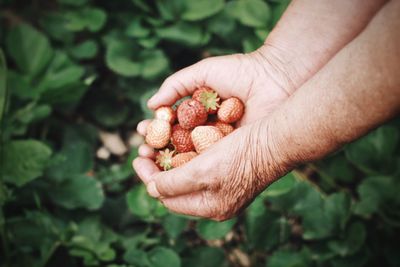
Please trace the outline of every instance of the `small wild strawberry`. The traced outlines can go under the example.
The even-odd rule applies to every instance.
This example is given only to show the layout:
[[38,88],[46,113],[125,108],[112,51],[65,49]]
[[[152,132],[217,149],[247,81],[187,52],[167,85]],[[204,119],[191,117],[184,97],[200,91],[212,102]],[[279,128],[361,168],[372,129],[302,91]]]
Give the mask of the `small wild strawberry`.
[[205,123],[207,119],[207,113],[205,108],[199,101],[192,99],[187,99],[180,104],[177,109],[177,116],[179,123],[183,129],[191,129],[197,126],[201,125]]
[[171,142],[174,146],[177,152],[181,153],[185,152],[194,151],[194,146],[191,137],[191,131],[183,128],[178,124],[174,125],[172,129]]
[[224,135],[222,133],[217,127],[213,126],[198,126],[192,131],[191,135],[193,143],[195,147],[197,153],[201,153],[213,144],[223,138]]
[[172,160],[174,153],[174,151],[170,151],[167,147],[167,149],[163,150],[157,152],[155,162],[157,166],[160,170],[162,170],[166,171],[172,168]]
[[206,125],[209,125],[217,127],[223,134],[225,136],[233,132],[234,131],[234,127],[230,124],[220,121],[215,121],[217,122],[212,122]]
[[148,125],[145,139],[147,144],[152,147],[158,149],[160,149],[168,145],[171,135],[171,125],[166,121],[158,119],[155,119]]
[[197,153],[193,151],[190,152],[182,153],[175,155],[172,159],[172,160],[171,164],[173,168],[176,168],[184,164],[192,159],[197,156]]
[[232,123],[237,121],[240,120],[243,115],[244,111],[244,107],[243,103],[239,99],[235,97],[231,97],[223,101],[221,104],[217,114],[219,120],[226,123]]
[[192,98],[202,103],[206,109],[207,113],[210,114],[214,114],[216,113],[220,103],[220,99],[218,96],[217,92],[207,87],[200,87],[202,88],[198,89],[193,93]]
[[159,119],[167,121],[172,125],[175,122],[176,118],[176,113],[174,109],[168,106],[162,106],[156,110],[154,115],[155,117],[155,119]]

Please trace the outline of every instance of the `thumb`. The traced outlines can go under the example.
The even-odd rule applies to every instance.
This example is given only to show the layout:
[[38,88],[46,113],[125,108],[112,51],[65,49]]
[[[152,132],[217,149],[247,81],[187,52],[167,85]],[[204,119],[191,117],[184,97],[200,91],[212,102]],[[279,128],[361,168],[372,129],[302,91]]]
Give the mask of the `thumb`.
[[195,64],[185,68],[181,70],[170,76],[164,81],[159,90],[153,97],[149,99],[148,103],[148,107],[154,110],[161,106],[166,105],[172,105],[179,99],[192,94],[198,87],[205,85],[205,80],[207,68],[206,65],[208,65],[211,59],[204,59]]
[[[205,189],[207,185],[203,180],[201,173],[202,171],[198,169],[196,165],[191,162],[189,162],[184,165],[180,167],[167,171],[156,173],[151,179],[151,180],[147,186],[148,193],[153,197],[173,197],[199,191]],[[195,159],[191,160],[195,162]]]

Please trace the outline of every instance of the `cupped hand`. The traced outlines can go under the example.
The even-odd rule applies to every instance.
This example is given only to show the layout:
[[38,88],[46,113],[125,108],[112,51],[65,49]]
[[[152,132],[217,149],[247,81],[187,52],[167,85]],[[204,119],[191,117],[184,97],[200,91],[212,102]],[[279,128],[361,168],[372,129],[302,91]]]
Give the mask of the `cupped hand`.
[[[198,87],[207,86],[217,91],[221,98],[238,97],[245,105],[245,113],[242,119],[238,123],[239,128],[215,144],[206,151],[181,167],[168,171],[160,172],[154,162],[155,153],[153,149],[147,145],[142,145],[139,149],[139,157],[133,161],[133,165],[138,175],[147,186],[149,194],[160,199],[168,209],[178,213],[209,218],[217,220],[224,220],[233,216],[249,203],[257,194],[276,178],[283,174],[286,170],[276,157],[271,151],[275,151],[272,140],[268,140],[268,122],[266,118],[272,111],[289,97],[292,89],[282,75],[273,57],[267,56],[261,49],[250,54],[241,54],[209,58],[176,73],[165,80],[160,89],[148,102],[149,108],[154,109],[164,105],[173,105],[178,99],[192,94]],[[138,124],[138,132],[144,136],[149,121],[147,120]]]

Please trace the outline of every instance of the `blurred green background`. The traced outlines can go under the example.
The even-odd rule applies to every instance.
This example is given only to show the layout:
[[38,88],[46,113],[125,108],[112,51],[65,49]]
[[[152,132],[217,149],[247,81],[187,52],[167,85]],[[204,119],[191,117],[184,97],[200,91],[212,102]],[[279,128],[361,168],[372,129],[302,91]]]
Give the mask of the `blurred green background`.
[[275,183],[262,193],[240,217],[221,223],[174,215],[148,196],[131,168],[131,161],[137,154],[137,147],[142,140],[135,132],[135,126],[141,119],[153,116],[144,104],[168,75],[205,57],[252,51],[260,46],[287,6],[288,0],[151,0],[0,0],[0,123],[0,267],[42,266],[173,267],[270,266],[300,267],[319,266],[345,267],[372,266],[400,266],[400,169],[399,120],[389,123],[323,161],[303,166]]

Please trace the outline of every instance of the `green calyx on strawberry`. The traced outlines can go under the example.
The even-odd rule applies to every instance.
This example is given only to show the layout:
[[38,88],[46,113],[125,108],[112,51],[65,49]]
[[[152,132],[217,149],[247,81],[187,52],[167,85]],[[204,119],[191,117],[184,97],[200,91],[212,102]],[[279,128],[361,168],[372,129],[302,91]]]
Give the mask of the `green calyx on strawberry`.
[[166,171],[171,169],[172,167],[172,159],[175,153],[175,151],[170,151],[167,147],[167,149],[159,151],[156,156],[156,160],[155,162],[159,169],[162,170]]
[[215,114],[220,104],[220,99],[217,93],[213,90],[209,88],[205,87],[202,88],[198,89],[193,93],[193,94],[192,98],[202,103],[206,109],[207,113],[210,114]]

